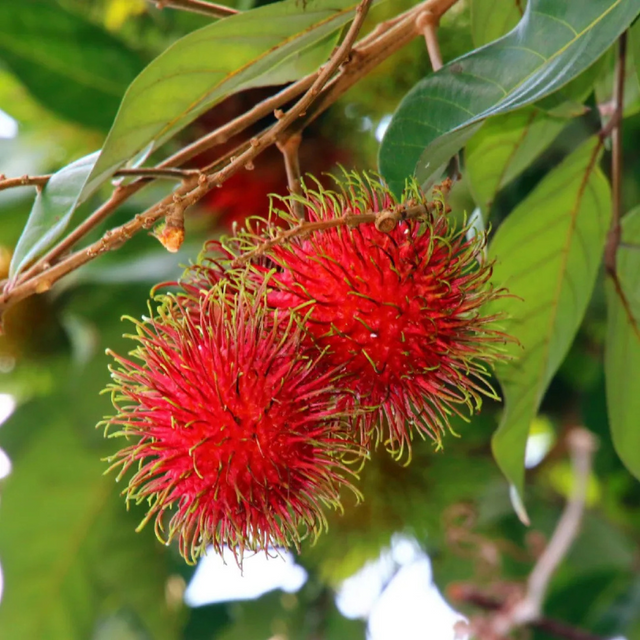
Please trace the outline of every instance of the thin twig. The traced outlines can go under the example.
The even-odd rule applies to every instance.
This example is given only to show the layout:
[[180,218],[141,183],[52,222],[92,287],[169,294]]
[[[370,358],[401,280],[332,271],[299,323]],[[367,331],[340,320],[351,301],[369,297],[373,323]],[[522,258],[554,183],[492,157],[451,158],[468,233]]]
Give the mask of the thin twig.
[[[341,71],[316,103],[321,103],[291,126],[291,135],[295,135],[311,122],[358,81],[391,55],[413,39],[416,34],[413,28],[417,11],[430,8],[432,12],[441,14],[447,11],[457,0],[426,0],[421,5],[397,17],[379,25],[360,41],[358,50],[352,51],[351,59],[344,64]],[[288,87],[217,130],[186,147],[160,164],[160,168],[179,165],[218,144],[224,143],[231,137],[238,134],[271,112],[310,88],[319,73],[315,72]],[[149,182],[149,178],[142,178],[130,184],[119,187],[104,204],[18,278],[17,284],[22,284],[35,276],[71,248],[90,231],[107,217],[120,205]],[[234,150],[230,155],[237,155],[238,151]],[[217,166],[218,160],[210,166]],[[209,166],[203,169],[209,171]]]
[[528,589],[527,596],[536,618],[540,613],[551,578],[569,550],[579,531],[581,521],[585,506],[588,483],[591,472],[593,456],[597,447],[596,441],[593,435],[585,429],[575,428],[567,435],[567,443],[572,458],[575,480],[574,489],[560,520],[549,543],[539,558],[527,582]]
[[566,555],[578,534],[585,507],[588,483],[592,467],[593,456],[597,446],[595,438],[590,432],[582,428],[575,428],[567,435],[567,444],[571,455],[574,474],[573,490],[550,541],[538,560],[528,579],[525,596],[510,607],[494,616],[490,627],[496,637],[505,637],[515,628],[527,625],[541,617],[542,606],[550,582],[558,567]]
[[[301,180],[301,172],[299,158],[299,149],[302,139],[302,134],[289,137],[286,141],[276,143],[279,149],[283,155],[289,190],[291,194],[298,195],[302,195]],[[293,210],[298,219],[304,219],[304,209],[301,202],[293,200]]]
[[617,278],[616,271],[616,260],[617,252],[621,239],[622,191],[622,166],[623,162],[622,153],[622,117],[624,105],[624,94],[627,39],[627,35],[625,31],[619,38],[613,101],[614,102],[613,127],[611,132],[612,148],[611,170],[612,190],[612,219],[605,249],[604,261],[606,270],[612,277]]
[[0,174],[0,191],[7,189],[19,187],[29,186],[42,187],[46,185],[52,174],[48,174],[49,175],[31,176],[25,175],[21,177],[11,178],[7,178]]
[[[201,198],[212,188],[221,184],[275,142],[296,134],[346,92],[360,79],[418,35],[415,25],[415,16],[426,8],[440,14],[445,12],[458,0],[426,0],[405,13],[381,25],[363,39],[353,50],[349,48],[363,20],[362,10],[358,12],[344,42],[332,56],[331,60],[315,78],[309,90],[279,121],[253,140],[247,149],[222,169],[203,179],[190,178],[174,192],[146,211],[124,224],[105,233],[101,239],[54,264],[48,263],[43,259],[26,272],[15,286],[0,296],[0,312],[9,304],[51,287],[56,281],[105,252],[119,247],[141,229],[148,228],[168,213],[173,204],[173,195],[177,195],[186,208]],[[150,179],[142,178],[134,183],[116,188],[109,199],[84,222],[54,248],[54,257],[58,258]],[[324,84],[339,66],[339,71],[323,90]]]
[[168,178],[180,180],[184,180],[191,177],[199,175],[200,171],[196,169],[189,169],[167,168],[160,166],[159,167],[141,168],[127,168],[116,171],[115,176],[124,177],[130,176],[148,178]]
[[[440,20],[440,15],[430,10],[426,10],[419,14],[416,20],[416,26],[422,33],[425,39],[426,46],[430,61],[434,72],[439,71],[443,66],[443,62],[437,34]],[[462,176],[461,171],[461,165],[460,154],[459,152],[454,155],[452,162],[452,172],[456,180],[460,180]]]
[[[183,163],[217,145],[225,143],[228,139],[238,134],[270,113],[276,108],[285,104],[310,87],[316,75],[311,74],[257,105],[244,114],[184,148],[163,161],[156,169],[170,168]],[[18,285],[28,280],[44,269],[45,265],[50,265],[60,256],[70,249],[88,233],[105,219],[125,201],[149,183],[154,177],[147,175],[127,185],[119,186],[112,194],[108,200],[26,271],[18,278]],[[201,171],[207,171],[206,167]]]
[[[149,168],[131,168],[121,169],[115,172],[115,177],[133,177],[156,178],[160,179],[165,178],[183,180],[190,177],[199,175],[200,171],[196,169],[183,169],[155,167]],[[6,178],[0,175],[0,191],[12,188],[27,186],[43,187],[48,183],[53,174],[45,174],[36,176],[25,176],[13,178]]]
[[[596,635],[563,622],[547,617],[542,617],[534,621],[531,621],[527,626],[532,629],[536,629],[565,640],[605,640],[605,638]],[[455,599],[457,602],[466,603],[487,611],[500,611],[504,606],[504,600],[486,594],[469,585],[456,585],[455,594]],[[465,624],[461,631],[468,631],[468,625]]]
[[300,95],[311,87],[318,73],[312,73],[282,90],[273,96],[259,103],[245,113],[219,128],[185,147],[168,158],[159,166],[179,166],[196,156],[218,145],[226,143],[229,139],[243,132],[249,127]]
[[622,215],[622,187],[623,165],[622,127],[624,104],[624,97],[626,65],[627,32],[624,32],[619,38],[614,90],[614,112],[609,123],[610,127],[606,127],[601,133],[601,139],[610,133],[612,142],[611,169],[612,195],[612,219],[605,248],[604,259],[605,269],[612,282],[615,294],[619,299],[624,309],[629,324],[637,339],[640,340],[640,326],[634,314],[617,272],[617,251],[623,246],[621,221]]
[[233,8],[200,0],[148,0],[159,9],[170,8],[184,10],[217,18],[224,18],[240,13]]
[[389,233],[401,220],[413,219],[424,217],[437,206],[432,203],[420,204],[405,203],[390,209],[382,210],[378,212],[371,211],[358,214],[347,214],[340,217],[312,222],[300,222],[297,226],[283,231],[279,231],[276,236],[265,240],[253,249],[242,254],[230,263],[230,267],[234,268],[248,263],[267,252],[274,247],[282,244],[294,238],[307,236],[318,231],[325,231],[329,229],[341,227],[351,227],[367,223],[375,223],[379,227],[378,221],[383,220],[387,222],[383,230]]
[[442,57],[437,36],[437,32],[440,17],[432,12],[427,10],[419,14],[416,20],[416,26],[420,29],[424,36],[428,53],[432,66],[434,72],[438,71],[443,65]]

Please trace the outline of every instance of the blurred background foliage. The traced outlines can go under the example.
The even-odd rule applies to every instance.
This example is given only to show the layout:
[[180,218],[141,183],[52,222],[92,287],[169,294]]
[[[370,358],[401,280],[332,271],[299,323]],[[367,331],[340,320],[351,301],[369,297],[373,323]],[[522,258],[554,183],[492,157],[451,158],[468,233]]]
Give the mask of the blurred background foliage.
[[[150,285],[176,277],[205,241],[247,215],[264,214],[269,192],[286,192],[286,178],[277,156],[264,155],[251,174],[240,174],[188,215],[187,242],[178,255],[169,255],[147,233],[72,275],[49,293],[24,300],[9,311],[0,341],[0,393],[15,400],[16,409],[0,429],[0,443],[13,467],[0,489],[0,560],[5,581],[0,613],[0,637],[23,640],[129,640],[266,640],[270,637],[348,639],[365,637],[365,619],[348,619],[337,609],[335,596],[344,581],[378,558],[399,533],[412,539],[430,556],[435,584],[445,593],[457,581],[486,585],[524,578],[530,570],[541,541],[553,530],[572,481],[563,434],[580,423],[599,436],[588,516],[578,541],[553,583],[546,613],[601,635],[640,639],[640,487],[615,455],[608,432],[603,369],[605,306],[602,274],[577,338],[544,399],[540,417],[532,426],[530,468],[527,472],[527,501],[532,527],[523,527],[512,510],[506,484],[491,457],[490,440],[502,408],[489,402],[480,416],[455,426],[460,438],[447,437],[444,451],[435,453],[429,442],[416,442],[412,464],[404,467],[379,450],[362,473],[361,487],[367,499],[357,506],[346,499],[344,515],[331,514],[329,532],[295,558],[309,575],[303,588],[294,595],[274,590],[252,601],[189,607],[182,595],[193,574],[172,549],[159,545],[150,528],[134,533],[141,513],[127,512],[102,459],[114,449],[93,426],[111,409],[108,396],[98,394],[108,383],[106,347],[126,352],[121,315],[143,315]],[[137,73],[176,39],[210,22],[205,16],[154,8],[143,0],[21,0],[24,12],[15,12],[15,0],[0,0],[0,108],[18,128],[0,139],[0,175],[46,174],[100,147],[124,90]],[[531,148],[507,180],[491,185],[481,171],[491,165],[485,145],[492,121],[470,142],[464,162],[475,171],[466,173],[451,195],[455,214],[490,208],[494,228],[587,136],[601,127],[598,106],[610,101],[614,60],[611,53],[553,104],[530,107],[495,121],[495,132],[508,137],[509,122],[533,115],[537,119]],[[334,169],[337,162],[353,168],[374,168],[381,133],[402,96],[431,69],[422,41],[414,41],[359,84],[313,125],[303,145],[302,169],[316,174]],[[630,61],[624,132],[624,200],[631,204],[640,198],[640,91],[635,63]],[[489,34],[472,22],[469,2],[461,2],[445,16],[440,34],[443,57],[448,61],[499,35],[515,22],[509,16]],[[32,188],[0,192],[0,280],[3,276],[34,199]],[[176,144],[196,138],[269,93],[257,91],[229,98],[187,129]],[[108,222],[124,221],[155,202],[168,189],[162,185],[141,191]],[[414,3],[396,0],[372,10],[368,27]],[[252,0],[240,0],[232,6],[245,10],[255,5]]]

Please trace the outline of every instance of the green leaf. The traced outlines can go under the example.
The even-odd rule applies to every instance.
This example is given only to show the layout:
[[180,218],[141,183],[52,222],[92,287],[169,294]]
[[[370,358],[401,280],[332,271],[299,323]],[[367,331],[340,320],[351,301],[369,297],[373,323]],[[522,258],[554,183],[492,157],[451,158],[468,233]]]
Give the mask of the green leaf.
[[640,83],[640,21],[636,21],[630,29],[629,31],[628,52],[632,54],[634,61],[637,61],[633,66],[635,72],[638,80]]
[[605,56],[601,56],[597,61],[567,84],[552,94],[537,102],[536,106],[546,111],[549,115],[557,117],[571,118],[586,114],[589,108],[583,104],[593,92],[595,85],[605,66]]
[[513,362],[498,367],[497,372],[505,400],[505,407],[501,423],[492,440],[494,457],[505,475],[521,495],[524,476],[524,455],[529,428],[551,379],[565,357],[584,315],[597,275],[609,222],[611,204],[608,184],[597,165],[601,150],[599,140],[595,138],[583,144],[541,182],[538,186],[509,216],[499,229],[490,247],[490,258],[495,259],[494,284],[507,289],[512,297],[502,298],[491,305],[491,311],[506,313],[505,331],[519,340],[521,346],[510,345]]
[[89,127],[108,129],[117,111],[119,103],[127,87],[143,67],[143,62],[138,54],[127,47],[124,43],[95,24],[49,0],[0,0],[0,60],[6,64],[41,103],[63,117]]
[[608,413],[614,446],[623,463],[636,477],[640,479],[640,430],[637,425],[640,414],[640,312],[640,281],[638,277],[640,270],[640,207],[622,218],[622,233],[623,245],[618,249],[617,266],[618,287],[609,277],[607,284],[607,295],[608,317],[605,356],[605,370]]
[[426,184],[464,144],[486,118],[535,102],[561,88],[596,61],[629,25],[640,11],[640,0],[591,0],[587,2],[573,2],[569,0],[530,0],[523,18],[516,29],[501,39],[451,62],[419,83],[406,95],[395,114],[383,140],[379,155],[380,171],[393,191],[400,193],[408,177],[415,173],[420,183]]
[[544,112],[533,107],[529,107],[498,118],[490,119],[486,124],[469,142],[465,150],[465,168],[467,177],[476,202],[485,212],[489,211],[498,192],[525,169],[555,138],[566,123],[563,119],[551,117]]
[[96,166],[84,188],[89,194],[127,161],[152,143],[156,148],[205,111],[231,93],[248,88],[292,81],[315,68],[318,53],[311,46],[323,41],[352,18],[358,3],[354,0],[286,0],[281,2],[241,13],[207,26],[180,39],[150,64],[129,87]]
[[471,28],[474,45],[480,47],[496,40],[510,31],[519,21],[523,15],[527,0],[471,0]]
[[[127,512],[111,477],[103,476],[105,465],[99,459],[105,453],[90,444],[90,438],[73,428],[67,414],[58,414],[54,409],[57,398],[50,397],[36,411],[33,406],[26,412],[19,410],[1,430],[1,444],[9,449],[14,469],[3,485],[0,512],[0,555],[4,577],[3,601],[0,610],[0,637],[12,638],[82,640],[89,638],[100,620],[117,612],[125,612],[155,640],[172,640],[178,637],[176,614],[169,611],[165,603],[165,582],[168,577],[162,548],[149,530],[137,535],[134,531],[139,515]],[[6,431],[31,432],[19,444]]]
[[15,248],[10,267],[10,277],[14,277],[31,261],[49,248],[61,235],[67,227],[75,208],[80,204],[79,195],[85,182],[96,162],[99,152],[95,152],[70,164],[53,175],[45,187],[37,195],[27,222]]

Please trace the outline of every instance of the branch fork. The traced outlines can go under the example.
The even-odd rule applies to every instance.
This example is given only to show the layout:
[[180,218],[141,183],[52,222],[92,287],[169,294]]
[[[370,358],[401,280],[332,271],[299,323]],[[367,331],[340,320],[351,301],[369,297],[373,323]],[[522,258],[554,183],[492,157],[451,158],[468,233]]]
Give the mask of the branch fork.
[[[174,194],[179,194],[185,209],[199,200],[211,189],[222,184],[237,171],[251,164],[264,149],[278,142],[285,144],[290,137],[300,134],[305,127],[363,77],[418,35],[416,29],[416,16],[427,10],[440,17],[458,0],[425,0],[405,13],[379,25],[356,44],[356,39],[372,1],[362,0],[358,5],[354,19],[343,41],[322,69],[298,81],[229,123],[171,156],[155,168],[126,185],[116,185],[109,199],[33,265],[18,276],[9,289],[0,294],[0,313],[10,305],[42,289],[41,280],[50,286],[58,280],[106,251],[115,249],[141,229],[150,227],[172,210]],[[257,145],[244,143],[209,167],[201,168],[200,172],[206,174],[204,180],[197,174],[179,176],[184,182],[173,193],[146,211],[120,226],[112,229],[96,242],[69,255],[69,250],[134,194],[159,176],[153,171],[174,169],[191,158],[243,131],[275,110],[280,110],[278,120],[256,137]],[[285,112],[282,107],[299,96],[298,101]],[[176,225],[180,225],[176,212]]]

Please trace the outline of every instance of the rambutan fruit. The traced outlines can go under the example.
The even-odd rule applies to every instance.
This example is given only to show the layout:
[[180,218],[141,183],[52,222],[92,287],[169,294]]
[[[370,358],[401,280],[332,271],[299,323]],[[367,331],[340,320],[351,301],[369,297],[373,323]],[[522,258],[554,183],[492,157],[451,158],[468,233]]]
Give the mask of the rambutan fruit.
[[[507,338],[491,327],[495,318],[483,315],[482,306],[498,294],[489,284],[491,266],[482,260],[485,236],[467,234],[464,226],[456,228],[442,202],[428,202],[424,194],[415,186],[408,189],[401,203],[397,203],[385,187],[375,179],[350,176],[340,192],[307,189],[302,200],[312,232],[297,235],[286,242],[273,242],[266,255],[271,259],[262,272],[275,267],[267,300],[273,309],[304,312],[308,337],[314,348],[324,353],[323,366],[342,371],[343,407],[362,410],[355,419],[363,446],[382,442],[399,457],[409,447],[414,432],[431,437],[439,446],[452,412],[459,413],[462,404],[471,412],[480,408],[482,395],[494,397],[486,364],[500,356],[500,345]],[[386,233],[370,222],[358,224],[357,216],[377,214],[380,221],[387,212],[401,212],[416,207],[424,212],[419,219],[403,219]],[[304,229],[298,220],[292,220],[292,229]],[[347,216],[351,219],[347,224],[334,224]]]
[[106,429],[117,428],[110,436],[126,438],[132,442],[110,460],[123,477],[132,466],[136,468],[125,492],[128,501],[149,504],[143,524],[154,518],[157,535],[166,542],[177,538],[182,555],[193,562],[211,544],[219,553],[225,545],[233,549],[240,561],[245,550],[266,550],[275,546],[297,546],[304,536],[316,536],[326,525],[323,507],[339,507],[339,493],[352,473],[344,460],[345,454],[359,449],[348,440],[335,401],[336,391],[330,367],[317,367],[317,357],[306,355],[300,345],[304,335],[290,316],[266,311],[262,292],[253,294],[219,283],[196,294],[193,288],[155,297],[158,308],[151,318],[135,322],[138,331],[131,337],[138,343],[130,359],[113,354],[117,364],[112,370],[112,397],[117,414],[105,420]]

